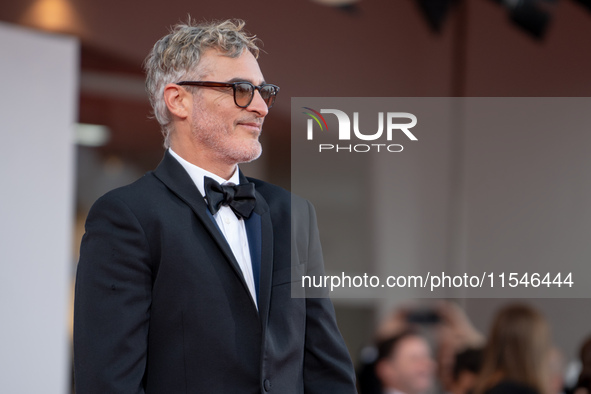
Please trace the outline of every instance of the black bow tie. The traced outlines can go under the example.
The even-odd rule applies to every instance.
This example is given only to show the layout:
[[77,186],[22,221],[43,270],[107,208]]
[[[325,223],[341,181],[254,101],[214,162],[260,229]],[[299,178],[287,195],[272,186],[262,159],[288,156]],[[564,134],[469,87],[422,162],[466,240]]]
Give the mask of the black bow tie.
[[218,212],[220,205],[225,205],[230,207],[234,212],[238,218],[249,218],[255,206],[256,201],[255,192],[255,187],[254,183],[250,183],[238,185],[221,185],[213,179],[206,176],[204,178],[204,188],[208,206],[213,216]]

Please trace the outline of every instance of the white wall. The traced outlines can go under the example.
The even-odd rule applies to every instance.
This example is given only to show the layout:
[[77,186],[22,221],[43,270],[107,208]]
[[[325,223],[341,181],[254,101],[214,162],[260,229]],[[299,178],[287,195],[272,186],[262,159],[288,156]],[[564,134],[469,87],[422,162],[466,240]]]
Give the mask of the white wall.
[[71,258],[71,230],[73,210],[73,126],[76,116],[78,61],[78,43],[72,38],[39,33],[0,23],[0,87],[0,117],[2,124],[0,151],[0,179],[2,186],[0,197],[0,393],[66,393],[69,376],[68,317],[72,265]]

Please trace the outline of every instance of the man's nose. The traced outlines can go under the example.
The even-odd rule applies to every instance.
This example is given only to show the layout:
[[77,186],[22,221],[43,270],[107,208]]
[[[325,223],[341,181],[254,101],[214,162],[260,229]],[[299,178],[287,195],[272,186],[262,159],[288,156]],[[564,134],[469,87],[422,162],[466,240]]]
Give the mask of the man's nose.
[[269,109],[266,103],[263,99],[258,90],[259,89],[255,89],[253,98],[251,102],[247,108],[246,109],[250,111],[258,113],[261,117],[265,117],[268,113]]

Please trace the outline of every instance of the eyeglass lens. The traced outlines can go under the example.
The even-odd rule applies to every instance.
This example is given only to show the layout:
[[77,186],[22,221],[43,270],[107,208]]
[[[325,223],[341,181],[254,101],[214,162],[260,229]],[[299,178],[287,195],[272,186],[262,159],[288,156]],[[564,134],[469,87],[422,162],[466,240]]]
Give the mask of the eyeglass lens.
[[[250,84],[246,83],[239,83],[235,85],[235,91],[236,103],[240,106],[245,107],[249,105],[253,97],[254,93],[254,86]],[[270,109],[273,104],[275,97],[275,87],[267,85],[262,87],[259,91],[262,98]]]

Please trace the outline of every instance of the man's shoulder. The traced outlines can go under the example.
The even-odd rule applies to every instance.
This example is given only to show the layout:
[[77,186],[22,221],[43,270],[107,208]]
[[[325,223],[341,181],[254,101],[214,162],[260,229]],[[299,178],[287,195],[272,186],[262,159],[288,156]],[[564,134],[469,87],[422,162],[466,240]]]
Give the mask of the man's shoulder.
[[158,193],[158,189],[163,189],[164,185],[154,176],[152,171],[145,174],[134,182],[130,184],[118,187],[107,192],[97,199],[93,206],[99,206],[116,202],[122,203],[130,207],[137,207],[154,199]]
[[255,184],[256,191],[262,194],[266,198],[291,199],[291,192],[281,187],[271,183],[258,179],[250,177],[247,177],[247,180]]
[[306,199],[291,192],[279,186],[267,182],[252,178],[247,178],[250,182],[254,183],[257,191],[262,195],[270,209],[272,217],[279,223],[291,223],[292,229],[301,229],[305,232],[309,228],[311,219],[315,224],[316,216],[315,209],[311,202]]
[[284,204],[300,206],[306,206],[310,204],[307,200],[281,187],[271,183],[254,178],[247,177],[247,181],[254,183],[257,191],[264,197],[268,204],[284,203]]

